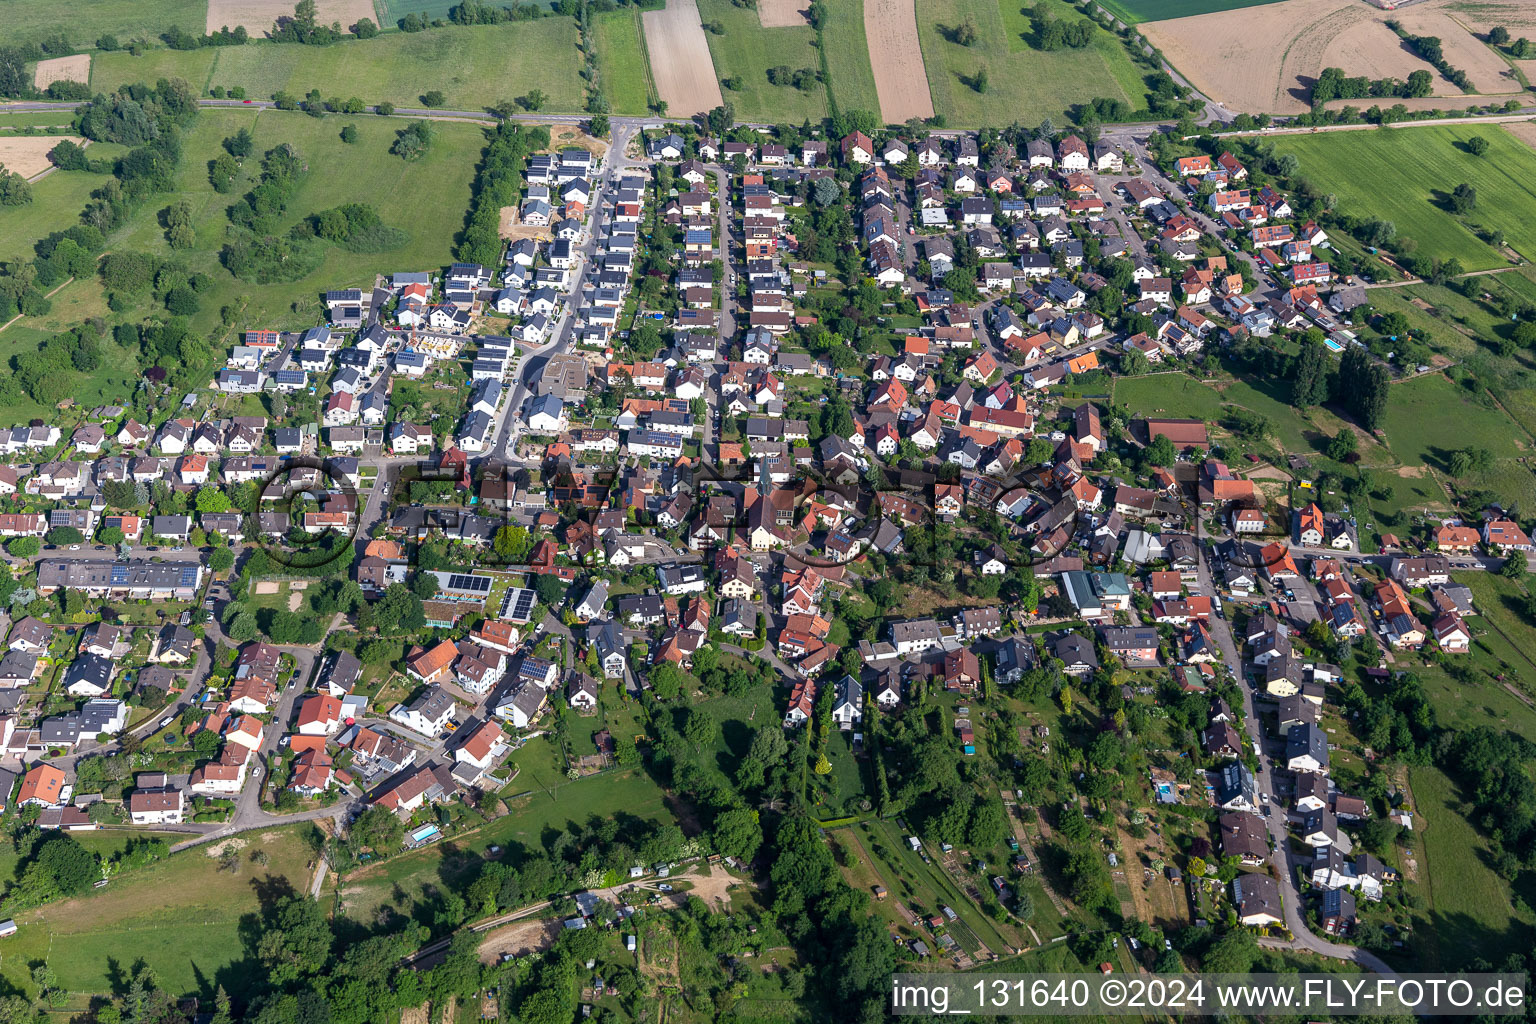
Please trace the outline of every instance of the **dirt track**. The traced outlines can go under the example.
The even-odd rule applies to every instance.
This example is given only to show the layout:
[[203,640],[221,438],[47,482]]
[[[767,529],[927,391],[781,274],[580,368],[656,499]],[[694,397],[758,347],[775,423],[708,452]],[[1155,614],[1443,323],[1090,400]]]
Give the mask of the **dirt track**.
[[868,48],[883,120],[889,123],[903,122],[912,117],[932,117],[934,111],[918,35],[914,0],[864,0],[864,19]]
[[668,104],[668,115],[687,116],[705,112],[724,103],[695,0],[668,0],[665,10],[645,12],[642,16],[643,28],[651,65],[660,98]]

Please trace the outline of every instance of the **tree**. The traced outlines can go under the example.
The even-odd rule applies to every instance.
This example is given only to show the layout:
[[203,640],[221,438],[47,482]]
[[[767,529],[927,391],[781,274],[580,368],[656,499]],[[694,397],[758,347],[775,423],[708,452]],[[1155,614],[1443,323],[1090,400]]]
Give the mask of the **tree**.
[[1338,432],[1329,442],[1328,453],[1329,458],[1341,462],[1349,461],[1351,456],[1356,454],[1358,446],[1358,438],[1355,432],[1347,427],[1343,427]]
[[1301,410],[1326,402],[1328,395],[1331,364],[1324,347],[1319,329],[1313,328],[1308,330],[1303,337],[1292,380],[1292,404]]
[[379,31],[379,27],[370,19],[365,17],[359,19],[353,28],[354,35],[359,39],[369,39],[375,37]]
[[1202,965],[1205,971],[1212,973],[1246,974],[1252,969],[1259,956],[1257,941],[1249,931],[1242,929],[1234,929],[1227,932],[1211,946],[1203,958]]
[[1473,155],[1481,157],[1487,153],[1489,146],[1487,139],[1481,136],[1473,136],[1466,141],[1467,148]]
[[610,115],[598,113],[593,115],[589,118],[588,131],[594,138],[607,138],[610,132]]
[[1456,214],[1464,216],[1476,208],[1477,196],[1475,188],[1467,183],[1460,183],[1452,191],[1448,200],[1451,211]]
[[359,133],[356,125],[348,124],[341,129],[340,138],[343,143],[350,144],[354,144],[358,141]]
[[1505,561],[1500,569],[1501,576],[1518,581],[1523,580],[1529,571],[1528,560],[1524,552],[1514,551]]
[[210,554],[210,568],[215,572],[225,572],[233,566],[235,559],[234,553],[228,547],[218,547]]
[[531,111],[538,111],[544,106],[548,99],[547,95],[542,89],[534,88],[518,101],[528,110]]
[[1509,43],[1510,35],[1507,28],[1501,25],[1492,27],[1488,33],[1488,42],[1493,45],[1500,46]]
[[446,99],[442,91],[438,90],[430,90],[419,97],[424,106],[431,108],[440,108],[444,106]]
[[41,551],[41,541],[35,537],[20,537],[6,541],[6,549],[14,557],[26,559],[36,556]]
[[711,835],[711,844],[716,852],[724,856],[731,856],[749,862],[761,844],[763,838],[757,811],[749,808],[735,808],[717,815]]
[[1166,434],[1159,433],[1145,450],[1145,459],[1149,465],[1166,467],[1173,465],[1177,459],[1177,453],[1173,444]]

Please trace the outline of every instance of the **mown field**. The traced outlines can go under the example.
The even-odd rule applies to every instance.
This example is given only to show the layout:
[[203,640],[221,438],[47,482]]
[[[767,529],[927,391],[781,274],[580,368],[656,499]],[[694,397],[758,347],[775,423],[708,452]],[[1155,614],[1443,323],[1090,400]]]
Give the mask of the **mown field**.
[[861,109],[873,111],[878,115],[880,111],[865,28],[862,3],[835,3],[828,5],[828,15],[823,31],[827,52],[827,63],[831,73],[832,98],[840,109]]
[[154,38],[174,25],[199,34],[203,33],[208,8],[206,0],[24,0],[7,0],[0,8],[4,18],[4,38],[9,43],[35,42],[61,33],[78,47],[92,47],[100,36],[111,33],[124,41],[137,36]]
[[1265,5],[1278,0],[1095,0],[1099,5],[1127,24],[1172,19]]
[[251,98],[266,99],[281,90],[301,97],[316,87],[326,97],[358,97],[370,104],[386,100],[398,106],[421,106],[420,96],[435,89],[444,93],[446,108],[478,111],[501,101],[521,98],[537,87],[547,95],[546,110],[579,110],[583,105],[576,25],[572,18],[549,18],[494,26],[460,27],[416,33],[387,33],[369,41],[350,40],[319,51],[312,47],[256,42],[244,46],[184,51],[153,51],[136,58],[126,53],[98,54],[92,74],[92,87],[102,91],[175,73],[202,91],[214,85],[243,87]]
[[591,20],[594,49],[600,70],[602,90],[610,105],[613,114],[644,116],[654,93],[649,76],[639,9],[624,9],[593,16]]
[[[820,56],[814,45],[815,33],[809,26],[762,28],[757,10],[735,6],[728,0],[698,0],[699,15],[705,24],[718,21],[724,28],[723,34],[705,33],[718,79],[739,78],[740,89],[722,88],[723,98],[734,106],[737,120],[801,123],[808,118],[815,121],[827,116],[826,88],[820,84],[804,91],[791,85],[774,86],[767,78],[768,69],[781,65],[794,71],[806,68],[820,70]],[[835,78],[839,62],[853,59],[849,53],[827,54]],[[868,64],[867,50],[859,59]],[[871,102],[868,109],[877,109],[877,104]]]
[[[1536,152],[1495,125],[1449,126],[1277,138],[1276,150],[1295,154],[1301,162],[1301,174],[1322,189],[1338,196],[1338,208],[1360,217],[1392,221],[1399,236],[1414,239],[1420,253],[1437,258],[1457,257],[1469,271],[1508,265],[1502,256],[1473,232],[1494,227],[1504,230],[1508,245],[1529,259],[1536,256]],[[1446,196],[1461,182],[1477,189],[1477,207],[1462,222],[1443,206]],[[1482,136],[1490,145],[1484,157],[1473,156],[1464,146],[1472,136]]]
[[1528,907],[1517,911],[1511,905],[1509,886],[1490,866],[1488,844],[1462,815],[1465,806],[1455,783],[1436,767],[1412,768],[1411,783],[1419,816],[1415,829],[1423,832],[1424,862],[1419,865],[1421,891],[1427,890],[1428,898],[1421,901],[1414,941],[1435,970],[1462,967],[1478,957],[1497,963],[1511,952],[1529,950],[1533,937],[1533,916]]
[[1429,374],[1393,384],[1383,429],[1395,453],[1408,465],[1430,464],[1442,468],[1450,451],[1462,448],[1486,448],[1498,458],[1515,456],[1524,447],[1522,434],[1506,415],[1488,401],[1480,401],[1441,375]]
[[[205,849],[193,849],[114,877],[106,888],[16,915],[19,932],[7,941],[0,977],[20,991],[35,993],[30,974],[32,963],[46,959],[64,988],[78,995],[112,995],[141,960],[156,971],[161,986],[174,993],[196,993],[209,1000],[219,984],[238,997],[249,981],[254,964],[241,932],[240,919],[261,909],[261,893],[308,887],[312,854],[299,832],[308,825],[247,834],[239,839],[241,858],[237,872],[222,871]],[[111,834],[75,836],[89,849],[107,855],[120,847],[121,837]],[[263,866],[249,859],[259,847],[269,861]]]
[[[1099,31],[1093,44],[1081,50],[1040,51],[1030,48],[1023,37],[1033,31],[1025,0],[924,0],[917,7],[918,31],[936,112],[944,114],[952,125],[1005,125],[1016,121],[1034,125],[1047,116],[1060,123],[1067,108],[1100,96],[1123,100],[1136,109],[1147,106],[1147,93],[1141,74],[1118,39],[1106,31]],[[977,27],[977,42],[967,47],[950,40],[953,30],[969,21]],[[1047,0],[1058,18],[1078,19],[1082,14],[1067,3]],[[988,91],[980,94],[972,84],[980,67],[988,72]]]

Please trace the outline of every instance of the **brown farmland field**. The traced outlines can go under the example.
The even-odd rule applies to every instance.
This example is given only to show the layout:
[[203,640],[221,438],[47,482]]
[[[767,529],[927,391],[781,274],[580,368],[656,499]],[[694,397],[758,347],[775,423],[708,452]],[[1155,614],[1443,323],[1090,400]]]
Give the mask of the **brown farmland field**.
[[864,0],[864,22],[870,60],[883,120],[888,123],[903,122],[912,117],[932,117],[934,110],[917,29],[914,0]]
[[[1234,110],[1286,114],[1306,112],[1311,84],[1324,67],[1338,66],[1351,76],[1407,78],[1414,70],[1433,70],[1406,47],[1384,22],[1405,12],[1383,12],[1357,0],[1289,0],[1280,3],[1144,24],[1140,29],[1198,89]],[[1458,99],[1466,95],[1437,72],[1431,89],[1434,96]],[[1424,17],[1426,5],[1411,9]]]
[[762,27],[767,28],[804,26],[808,24],[807,14],[808,4],[805,0],[758,0],[757,7]]
[[723,103],[721,92],[695,0],[668,0],[665,10],[645,12],[642,17],[645,39],[659,95],[668,105],[668,114],[686,116],[705,112]]
[[1467,73],[1474,89],[1480,94],[1491,95],[1519,92],[1523,87],[1506,61],[1492,48],[1471,32],[1458,14],[1444,9],[1435,9],[1431,3],[1393,12],[1405,31],[1421,36],[1440,37],[1445,58],[1453,68],[1460,68]]
[[[260,38],[268,34],[279,17],[292,17],[295,4],[284,0],[209,0],[205,31],[212,34],[226,27],[232,29],[243,25],[251,35]],[[318,24],[339,23],[343,31],[348,31],[363,17],[377,22],[378,17],[371,0],[316,0]]]
[[67,136],[19,136],[15,137],[0,137],[0,166],[4,166],[7,170],[27,178],[31,178],[49,169],[52,165],[46,154],[58,143],[67,139],[83,144],[88,144],[77,137]]
[[34,86],[40,90],[46,90],[51,83],[57,81],[70,81],[89,84],[90,76],[91,58],[89,54],[79,54],[70,56],[53,58],[38,61],[34,74]]

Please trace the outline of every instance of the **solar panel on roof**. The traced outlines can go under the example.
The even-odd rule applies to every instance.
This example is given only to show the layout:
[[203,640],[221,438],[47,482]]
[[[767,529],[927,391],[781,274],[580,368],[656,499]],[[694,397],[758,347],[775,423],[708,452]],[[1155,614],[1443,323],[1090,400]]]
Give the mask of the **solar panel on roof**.
[[491,587],[492,581],[490,577],[455,573],[449,575],[448,584],[448,589],[453,590],[488,593]]
[[515,588],[508,591],[504,616],[512,621],[522,623],[529,620],[537,600],[536,592],[529,589]]
[[111,570],[111,581],[115,584],[127,584],[129,577],[128,567],[125,565],[114,564]]

